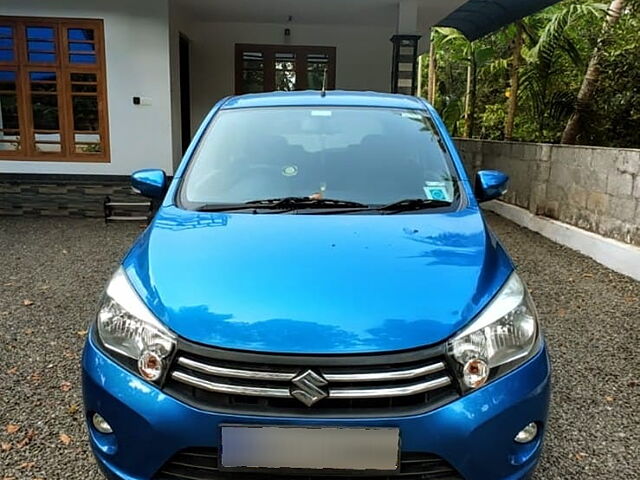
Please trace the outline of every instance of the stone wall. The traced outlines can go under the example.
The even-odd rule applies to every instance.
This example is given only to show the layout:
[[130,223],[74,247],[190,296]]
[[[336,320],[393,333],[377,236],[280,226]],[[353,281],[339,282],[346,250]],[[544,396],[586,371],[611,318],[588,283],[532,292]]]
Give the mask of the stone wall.
[[[35,215],[85,217],[104,217],[104,199],[108,196],[114,201],[121,202],[145,202],[143,198],[132,191],[128,177],[101,176],[45,175],[1,174],[0,179],[0,215]],[[144,208],[122,208],[121,215],[144,215]]]
[[527,209],[534,214],[546,216],[604,236],[635,245],[640,245],[640,150],[509,142],[503,142],[457,139],[457,145],[468,171],[472,176],[478,169],[498,169],[510,175],[510,190],[502,200]]

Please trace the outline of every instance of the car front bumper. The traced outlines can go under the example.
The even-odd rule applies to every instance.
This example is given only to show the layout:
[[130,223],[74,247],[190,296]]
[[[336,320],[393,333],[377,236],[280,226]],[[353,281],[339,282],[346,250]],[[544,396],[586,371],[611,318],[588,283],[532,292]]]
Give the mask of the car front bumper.
[[[110,480],[135,480],[152,479],[158,470],[178,451],[193,447],[218,447],[219,424],[311,425],[365,427],[399,427],[403,451],[435,454],[446,460],[467,480],[513,480],[529,478],[538,461],[547,420],[550,389],[550,369],[546,345],[528,362],[484,387],[440,408],[418,415],[399,417],[345,419],[268,417],[226,414],[198,410],[171,397],[114,362],[99,349],[90,337],[86,345],[82,360],[84,403],[92,449],[102,470]],[[513,441],[517,432],[533,420],[541,426],[537,438],[529,444],[521,445]],[[113,428],[114,434],[100,434],[89,421],[94,411],[103,416]]]

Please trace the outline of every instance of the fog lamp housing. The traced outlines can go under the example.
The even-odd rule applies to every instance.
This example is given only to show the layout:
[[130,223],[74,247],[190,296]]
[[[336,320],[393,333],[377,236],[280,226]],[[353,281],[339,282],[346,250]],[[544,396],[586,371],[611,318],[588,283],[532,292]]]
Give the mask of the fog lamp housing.
[[99,432],[103,434],[109,434],[113,433],[113,430],[109,423],[98,413],[94,413],[91,418],[92,424],[95,429]]
[[537,436],[538,432],[538,425],[534,422],[532,422],[527,425],[519,432],[517,434],[514,439],[515,443],[524,444],[529,443],[534,440]]

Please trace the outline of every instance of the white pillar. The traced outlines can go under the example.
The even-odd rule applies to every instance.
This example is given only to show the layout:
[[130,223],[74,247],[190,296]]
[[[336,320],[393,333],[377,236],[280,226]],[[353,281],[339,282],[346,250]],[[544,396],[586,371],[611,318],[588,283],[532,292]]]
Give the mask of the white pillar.
[[418,0],[400,0],[398,4],[398,14],[396,34],[401,35],[417,35],[419,30],[418,25]]
[[413,95],[416,93],[418,74],[417,45],[420,38],[418,20],[418,0],[399,0],[398,7],[398,13],[396,35],[390,40],[393,42],[392,79],[391,91],[397,93],[401,93]]

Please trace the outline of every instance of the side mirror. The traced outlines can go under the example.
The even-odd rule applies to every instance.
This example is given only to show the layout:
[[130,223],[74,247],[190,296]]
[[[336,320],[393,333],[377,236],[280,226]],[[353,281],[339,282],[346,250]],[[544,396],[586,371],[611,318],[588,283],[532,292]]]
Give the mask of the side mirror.
[[483,170],[476,173],[474,192],[478,202],[484,202],[501,197],[507,191],[509,178],[505,173],[495,170]]
[[153,199],[161,200],[166,193],[167,183],[166,175],[164,171],[159,169],[147,169],[134,172],[131,177],[131,183],[134,190],[146,197]]

